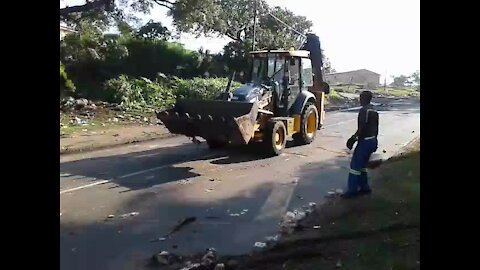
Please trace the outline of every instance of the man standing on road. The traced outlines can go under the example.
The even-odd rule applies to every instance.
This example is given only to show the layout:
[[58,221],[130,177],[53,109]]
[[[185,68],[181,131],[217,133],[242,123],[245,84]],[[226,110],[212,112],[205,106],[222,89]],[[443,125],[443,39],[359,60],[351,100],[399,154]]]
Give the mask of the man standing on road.
[[373,95],[370,91],[363,91],[360,95],[360,102],[362,107],[359,112],[358,117],[358,128],[356,132],[347,142],[347,147],[351,150],[355,142],[357,142],[350,165],[350,170],[348,180],[348,190],[341,196],[345,198],[350,198],[359,195],[371,194],[371,190],[368,183],[367,170],[366,168],[372,153],[376,151],[378,147],[378,143],[377,139],[379,120],[378,112],[375,111],[370,103]]

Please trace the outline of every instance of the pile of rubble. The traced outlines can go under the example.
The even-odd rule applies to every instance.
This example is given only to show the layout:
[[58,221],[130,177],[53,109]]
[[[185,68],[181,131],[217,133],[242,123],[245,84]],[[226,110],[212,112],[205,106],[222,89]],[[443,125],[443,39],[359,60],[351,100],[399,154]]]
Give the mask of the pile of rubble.
[[67,97],[63,99],[62,99],[60,103],[60,110],[64,111],[79,110],[96,110],[97,108],[97,104],[90,100],[84,99],[86,98],[75,99],[72,97]]
[[223,263],[219,263],[217,252],[214,248],[208,248],[204,254],[197,258],[192,259],[198,262],[190,260],[185,261],[186,259],[181,256],[171,253],[167,251],[163,251],[155,255],[151,258],[153,265],[160,266],[168,267],[170,269],[193,270],[222,270],[226,269],[225,264]]

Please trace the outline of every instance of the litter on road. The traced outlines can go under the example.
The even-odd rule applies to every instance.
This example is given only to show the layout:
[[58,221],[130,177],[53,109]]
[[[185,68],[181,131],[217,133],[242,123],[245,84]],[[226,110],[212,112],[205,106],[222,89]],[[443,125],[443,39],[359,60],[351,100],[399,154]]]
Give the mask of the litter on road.
[[177,183],[182,184],[187,184],[191,181],[187,180],[179,180],[179,182]]
[[131,212],[129,213],[123,214],[122,213],[121,218],[132,217],[130,216],[135,216],[139,215],[139,212]]
[[276,235],[274,236],[268,236],[264,238],[268,241],[275,241],[275,242],[279,240],[280,235]]
[[327,193],[327,197],[329,198],[334,197],[335,193],[336,192],[330,191],[328,192]]
[[107,216],[109,217],[107,218],[114,218],[116,216],[112,214]]
[[254,246],[259,248],[263,248],[267,246],[266,243],[262,242],[255,242]]
[[214,189],[212,188],[208,188],[204,190],[206,191],[205,192],[209,193],[214,191]]

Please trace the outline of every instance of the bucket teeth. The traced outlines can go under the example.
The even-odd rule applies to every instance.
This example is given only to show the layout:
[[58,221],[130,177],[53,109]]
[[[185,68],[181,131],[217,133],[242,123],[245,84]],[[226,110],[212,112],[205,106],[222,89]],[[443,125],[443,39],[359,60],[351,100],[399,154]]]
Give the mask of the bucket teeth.
[[188,113],[184,113],[185,118],[190,119],[190,115]]
[[200,114],[197,114],[196,117],[197,120],[202,120],[202,118]]
[[213,118],[212,115],[208,115],[207,118],[208,120],[213,122]]

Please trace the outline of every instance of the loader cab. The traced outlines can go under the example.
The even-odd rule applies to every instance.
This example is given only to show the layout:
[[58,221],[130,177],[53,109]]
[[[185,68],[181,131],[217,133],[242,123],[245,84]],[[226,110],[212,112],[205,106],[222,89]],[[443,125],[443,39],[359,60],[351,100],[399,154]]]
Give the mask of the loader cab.
[[304,90],[313,85],[313,72],[311,60],[309,58],[309,52],[305,51],[257,51],[251,53],[253,57],[253,62],[251,74],[251,81],[258,84],[267,84],[273,82],[277,82],[281,85],[298,86]]
[[313,73],[312,66],[308,51],[294,51],[277,50],[273,51],[260,51],[252,52],[253,60],[251,79],[253,83],[258,85],[263,84],[272,87],[277,94],[279,99],[279,107],[283,108],[285,114],[294,103],[300,92],[307,91],[313,84]]

